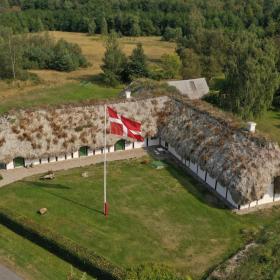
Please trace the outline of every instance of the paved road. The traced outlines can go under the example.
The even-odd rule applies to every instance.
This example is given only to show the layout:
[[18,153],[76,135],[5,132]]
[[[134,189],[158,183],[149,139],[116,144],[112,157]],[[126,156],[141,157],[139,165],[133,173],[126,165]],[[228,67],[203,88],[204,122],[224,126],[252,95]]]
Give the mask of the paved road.
[[[32,168],[19,168],[11,170],[1,170],[0,173],[3,177],[3,180],[0,180],[0,188],[13,182],[21,180],[27,177],[39,174],[45,173],[51,170],[53,171],[66,170],[78,167],[82,167],[103,162],[104,158],[104,155],[93,155],[95,156],[82,157],[82,158],[66,160],[58,162],[50,163],[46,164],[38,165]],[[147,154],[147,151],[143,149],[132,149],[134,150],[121,151],[107,154],[107,160],[110,161],[123,160],[133,158],[138,158],[143,156]]]
[[0,280],[24,280],[18,276],[13,272],[7,268],[3,266],[0,263]]

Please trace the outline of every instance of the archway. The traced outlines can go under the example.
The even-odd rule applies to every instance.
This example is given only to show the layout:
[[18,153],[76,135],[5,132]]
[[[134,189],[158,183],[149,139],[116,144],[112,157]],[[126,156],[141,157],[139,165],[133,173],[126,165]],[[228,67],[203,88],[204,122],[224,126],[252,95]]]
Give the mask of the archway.
[[118,141],[115,143],[115,151],[120,151],[125,150],[125,140],[122,139]]
[[15,168],[22,167],[26,166],[25,165],[25,159],[21,157],[18,157],[14,159],[13,162]]

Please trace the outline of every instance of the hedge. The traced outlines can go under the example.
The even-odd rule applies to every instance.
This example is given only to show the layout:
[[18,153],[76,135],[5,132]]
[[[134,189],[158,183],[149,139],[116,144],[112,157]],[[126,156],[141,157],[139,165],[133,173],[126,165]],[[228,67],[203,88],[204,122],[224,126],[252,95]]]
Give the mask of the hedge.
[[16,213],[7,208],[0,207],[0,223],[1,223],[13,231],[55,254],[65,260],[96,278],[103,280],[119,280],[125,278],[125,270],[113,264],[105,258],[86,248],[78,244],[70,239],[36,223],[32,220],[22,215]]

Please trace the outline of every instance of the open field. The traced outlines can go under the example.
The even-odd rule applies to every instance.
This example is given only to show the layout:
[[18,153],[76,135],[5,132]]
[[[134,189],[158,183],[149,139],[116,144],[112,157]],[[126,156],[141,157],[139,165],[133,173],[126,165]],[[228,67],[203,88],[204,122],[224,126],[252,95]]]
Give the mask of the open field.
[[[147,262],[154,262],[165,263],[183,274],[190,275],[198,280],[206,270],[218,263],[245,243],[247,239],[252,237],[251,233],[280,216],[280,212],[274,209],[267,212],[261,212],[244,216],[237,216],[221,206],[216,198],[192,179],[185,175],[183,171],[168,165],[166,169],[158,170],[152,168],[150,164],[143,164],[143,159],[114,162],[109,164],[109,191],[110,215],[108,219],[103,216],[102,212],[103,188],[103,166],[99,165],[59,172],[55,180],[50,182],[43,182],[38,180],[38,176],[15,183],[0,190],[1,197],[0,205],[17,211],[45,226],[49,227],[106,257],[116,264],[127,267]],[[50,211],[44,216],[40,216],[35,212],[41,207],[47,207]],[[81,173],[85,171],[89,172],[89,178],[82,178]]]
[[[101,35],[91,36],[81,33],[72,33],[55,31],[48,33],[57,40],[62,38],[70,42],[78,43],[82,49],[83,53],[91,64],[89,68],[81,69],[68,73],[49,70],[35,70],[31,71],[39,76],[41,82],[31,82],[31,81],[8,83],[0,80],[0,113],[6,111],[11,108],[27,107],[35,105],[48,104],[55,104],[98,98],[104,98],[111,97],[116,92],[112,89],[109,89],[99,84],[96,77],[102,72],[100,68],[105,50],[104,39]],[[164,53],[171,53],[175,51],[175,44],[167,42],[161,41],[159,37],[124,37],[119,40],[126,55],[130,55],[138,42],[142,43],[146,54],[148,58],[149,63],[156,63]],[[88,82],[93,84],[84,86]]]
[[[27,240],[16,234],[0,224],[0,262],[4,264],[8,267],[10,267],[26,280],[48,280],[52,279],[61,280],[66,280],[71,270],[71,266],[66,262],[55,256],[44,249]],[[82,273],[74,268],[75,273],[81,277]],[[87,275],[87,280],[92,280],[94,279]]]

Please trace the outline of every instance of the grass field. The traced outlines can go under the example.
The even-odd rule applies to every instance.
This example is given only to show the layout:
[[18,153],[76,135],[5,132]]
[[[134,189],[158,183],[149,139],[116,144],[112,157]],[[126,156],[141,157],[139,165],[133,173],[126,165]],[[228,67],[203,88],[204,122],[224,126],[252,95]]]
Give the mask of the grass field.
[[[4,264],[8,267],[10,267],[26,280],[48,280],[52,279],[59,280],[66,280],[71,270],[71,266],[67,263],[45,250],[31,242],[17,235],[0,224],[0,263]],[[76,269],[74,269],[75,274],[81,278],[82,273]],[[94,280],[89,276],[87,276],[87,280]]]
[[[0,80],[0,112],[6,112],[9,108],[29,107],[34,105],[63,103],[84,100],[91,98],[105,98],[113,96],[115,92],[114,89],[108,89],[97,82],[96,79],[101,72],[100,68],[105,50],[104,42],[105,38],[99,35],[93,36],[89,36],[86,34],[80,33],[58,32],[48,32],[56,40],[62,38],[70,42],[79,44],[83,53],[91,64],[90,67],[68,73],[48,70],[35,70],[31,71],[39,76],[40,82],[35,83],[30,81],[7,83]],[[164,53],[171,53],[175,51],[175,44],[167,42],[161,41],[160,37],[124,37],[119,40],[125,54],[129,56],[139,41],[142,43],[149,63],[156,63]],[[85,86],[86,82],[91,82],[92,86],[89,85]]]
[[[252,236],[250,232],[256,231],[262,226],[273,221],[280,213],[276,210],[244,216],[238,216],[218,205],[217,199],[187,176],[180,170],[170,166],[162,170],[156,170],[148,164],[141,164],[141,160],[128,160],[119,162],[113,162],[109,164],[109,191],[110,215],[107,219],[101,214],[103,197],[102,186],[103,165],[99,165],[60,172],[54,181],[48,182],[39,181],[37,177],[27,179],[16,183],[0,190],[1,199],[0,204],[6,207],[10,207],[31,218],[43,225],[49,227],[106,257],[116,264],[127,267],[147,262],[158,262],[167,264],[183,274],[190,275],[199,280],[204,272],[243,245],[246,239]],[[40,216],[35,212],[41,207],[47,207],[50,211],[44,216]],[[89,178],[82,178],[81,173],[85,171],[89,172]]]
[[280,142],[280,112],[275,110],[271,110],[267,112],[266,112],[263,117],[260,118],[255,120],[257,124],[257,129],[263,132],[273,139],[273,140],[278,142],[279,144]]

